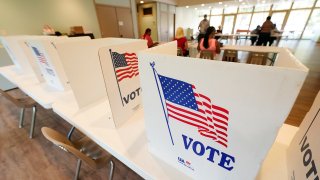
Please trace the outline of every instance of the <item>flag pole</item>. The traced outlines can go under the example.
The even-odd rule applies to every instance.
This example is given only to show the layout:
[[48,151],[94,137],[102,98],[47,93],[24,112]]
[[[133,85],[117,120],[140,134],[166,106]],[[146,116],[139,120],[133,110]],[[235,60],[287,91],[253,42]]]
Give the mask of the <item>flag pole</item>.
[[117,74],[116,76],[114,61],[111,49],[109,49],[109,50],[111,57],[113,67],[115,76],[116,78],[118,89],[120,96],[121,101],[123,106],[124,106],[124,105],[121,92],[120,89]]
[[155,79],[157,86],[158,92],[160,97],[161,103],[164,113],[166,120],[167,125],[171,139],[173,146],[174,144],[174,143],[172,135],[170,128],[170,127],[167,114],[166,114],[162,98],[160,91],[158,82],[157,77],[157,73],[154,67],[155,66],[155,62],[151,62],[153,63],[150,63],[151,68],[152,67]]

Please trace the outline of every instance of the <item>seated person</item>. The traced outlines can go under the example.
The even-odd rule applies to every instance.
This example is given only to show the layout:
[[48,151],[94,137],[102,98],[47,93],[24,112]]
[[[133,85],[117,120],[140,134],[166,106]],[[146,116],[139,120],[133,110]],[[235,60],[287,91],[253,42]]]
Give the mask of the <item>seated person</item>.
[[[220,25],[219,27],[218,25],[217,34],[222,34],[222,26]],[[215,36],[215,39],[217,40],[222,36]]]
[[199,44],[200,50],[210,50],[212,51],[214,56],[216,55],[214,54],[220,54],[220,43],[215,39],[214,38],[215,32],[215,28],[211,26],[207,29],[207,30],[205,35],[203,39],[202,38]]
[[147,44],[148,48],[154,47],[154,46],[158,45],[158,42],[156,42],[154,43],[151,37],[151,29],[149,28],[148,27],[145,31],[144,35],[143,33],[142,39],[143,39],[147,40]]
[[280,33],[282,32],[278,30],[276,26],[276,24],[274,24],[274,28],[275,29],[271,30],[271,35],[268,41],[269,41],[269,46],[271,46],[273,44],[274,40],[278,39],[274,36],[282,34]]
[[[250,34],[255,35],[259,35],[260,29],[261,31],[261,26],[259,25],[255,28],[257,29],[252,30],[250,33]],[[257,36],[251,36],[250,38],[251,42],[251,46],[253,46],[257,39]]]
[[176,31],[176,35],[174,39],[175,40],[177,41],[177,47],[180,48],[181,48],[183,55],[183,56],[187,56],[189,55],[189,51],[187,50],[188,48],[188,43],[186,37],[184,36],[184,32],[182,28],[183,27],[178,27]]

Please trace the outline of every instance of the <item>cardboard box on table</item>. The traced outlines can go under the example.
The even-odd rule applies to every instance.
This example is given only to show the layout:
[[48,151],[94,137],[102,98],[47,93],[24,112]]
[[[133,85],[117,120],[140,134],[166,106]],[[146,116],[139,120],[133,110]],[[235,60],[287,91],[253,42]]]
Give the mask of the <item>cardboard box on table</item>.
[[[136,52],[147,49],[146,41],[142,40],[113,38],[105,38],[103,39],[96,39],[89,42],[73,43],[58,44],[57,47],[59,54],[62,59],[63,65],[70,82],[71,87],[74,93],[79,109],[84,109],[100,103],[105,110],[106,122],[108,122],[114,127],[120,126],[123,123],[135,112],[141,100],[140,96],[141,92],[137,68]],[[135,64],[130,67],[129,60],[135,60]],[[123,61],[127,61],[127,65],[123,65]],[[117,70],[123,71],[116,75]]]
[[291,179],[307,179],[318,180],[320,171],[320,153],[319,155],[320,147],[319,135],[320,121],[320,90],[310,110],[305,117],[299,128],[299,130],[296,134],[287,150],[287,158],[288,176]]
[[273,142],[279,129],[289,113],[308,71],[288,50],[282,49],[274,66],[264,66],[216,61],[203,60],[192,58],[172,56],[159,53],[157,48],[138,53],[141,85],[143,90],[143,100],[146,128],[150,151],[157,156],[195,179],[255,179],[261,164]]
[[64,37],[66,38],[43,39],[29,39],[22,42],[26,45],[28,49],[24,51],[26,51],[29,55],[31,51],[32,58],[30,58],[30,64],[33,64],[33,69],[35,72],[40,70],[41,76],[45,79],[46,83],[57,90],[63,91],[69,88],[68,80],[63,69],[59,55],[56,49],[56,44],[60,43],[73,42],[77,42],[88,41],[91,39],[88,37],[78,37],[70,38]]

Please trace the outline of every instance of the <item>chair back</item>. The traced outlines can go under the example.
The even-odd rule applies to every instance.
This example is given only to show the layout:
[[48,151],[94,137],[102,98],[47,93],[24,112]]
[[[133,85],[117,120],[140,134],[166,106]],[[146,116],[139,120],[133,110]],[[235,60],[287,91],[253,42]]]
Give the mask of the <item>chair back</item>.
[[71,141],[67,139],[67,137],[52,129],[47,127],[42,127],[41,130],[46,139],[47,139],[57,146],[63,150],[67,152],[69,152],[74,155],[78,158],[86,162],[90,167],[94,168],[98,168],[100,165],[93,159],[89,156],[87,156],[91,154],[87,152],[86,154],[83,153],[82,146],[79,144],[78,146],[76,143],[72,143]]
[[224,49],[224,52],[223,56],[222,61],[234,62],[238,62],[238,54],[236,50],[230,50],[226,49],[225,51]]
[[210,50],[201,50],[200,54],[200,58],[204,59],[208,59],[213,60],[214,58],[213,52]]
[[183,56],[183,52],[181,48],[179,46],[177,49],[177,56]]
[[268,53],[255,52],[251,52],[249,55],[248,60],[247,58],[247,63],[250,64],[262,65],[266,65],[268,56]]

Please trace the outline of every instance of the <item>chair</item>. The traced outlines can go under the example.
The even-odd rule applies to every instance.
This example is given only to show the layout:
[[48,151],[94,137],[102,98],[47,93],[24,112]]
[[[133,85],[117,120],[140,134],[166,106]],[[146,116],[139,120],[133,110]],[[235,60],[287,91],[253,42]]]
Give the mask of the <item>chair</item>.
[[213,60],[214,58],[213,52],[210,50],[201,50],[200,54],[200,58],[204,59],[208,59]]
[[177,56],[183,56],[183,52],[181,48],[179,46],[177,49]]
[[0,94],[1,94],[7,99],[20,108],[21,108],[20,113],[19,124],[19,128],[22,128],[23,126],[24,120],[24,116],[25,108],[32,108],[32,117],[30,129],[29,138],[31,139],[33,136],[35,123],[36,117],[36,102],[31,98],[27,96],[22,98],[16,98],[7,93],[9,91],[4,91],[0,89]]
[[224,52],[223,56],[222,61],[234,62],[238,62],[238,54],[236,50],[230,50],[226,49],[225,51],[224,49]]
[[247,64],[265,65],[266,65],[268,56],[268,53],[252,52],[249,55],[249,56],[247,60]]
[[[98,169],[102,167],[106,164],[107,161],[110,161],[110,167],[109,180],[111,180],[113,176],[114,164],[114,162],[110,159],[112,158],[104,155],[102,155],[103,151],[87,137],[81,138],[81,139],[74,142],[70,142],[70,135],[71,133],[68,134],[68,139],[67,137],[52,129],[47,127],[42,127],[41,130],[46,139],[47,139],[57,146],[63,150],[72,154],[78,158],[76,173],[74,179],[78,179],[79,177],[81,165],[82,161],[84,161],[92,168]],[[71,132],[75,129],[73,128],[72,128],[70,132]]]

